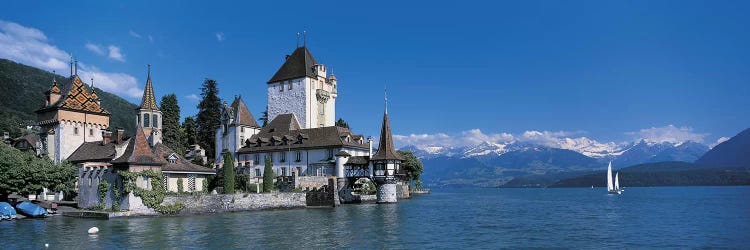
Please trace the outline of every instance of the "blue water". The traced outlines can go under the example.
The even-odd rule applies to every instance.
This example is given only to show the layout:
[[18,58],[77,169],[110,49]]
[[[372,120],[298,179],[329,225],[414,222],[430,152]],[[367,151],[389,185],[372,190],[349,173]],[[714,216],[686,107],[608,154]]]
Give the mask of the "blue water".
[[[435,189],[432,194],[420,196],[391,205],[348,205],[336,208],[285,210],[165,217],[136,218],[101,220],[55,217],[42,220],[26,220],[11,222],[0,222],[0,239],[3,249],[41,248],[48,242],[51,249],[105,249],[236,248],[392,248],[422,249],[427,248],[516,248],[523,247],[600,249],[605,248],[750,248],[750,186],[736,187],[683,187],[629,188],[620,196],[607,195],[605,189],[575,188],[545,189]],[[88,236],[86,230],[95,225],[101,230],[98,235]]]

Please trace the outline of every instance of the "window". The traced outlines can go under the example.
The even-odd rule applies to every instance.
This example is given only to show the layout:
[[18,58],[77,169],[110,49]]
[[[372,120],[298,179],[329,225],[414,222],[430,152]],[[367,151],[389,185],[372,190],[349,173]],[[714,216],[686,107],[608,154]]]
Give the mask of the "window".
[[158,128],[158,116],[159,115],[155,114],[154,113],[153,118],[152,124],[154,128]]
[[287,176],[287,168],[285,167],[281,167],[281,176]]
[[261,170],[258,168],[256,168],[255,171],[255,176],[260,177],[261,175]]
[[78,133],[78,127],[74,127],[74,134],[77,135]]
[[329,149],[327,150],[328,156],[329,157],[327,158],[332,159],[334,155],[333,151],[334,151],[333,149]]
[[188,187],[190,191],[195,191],[196,189],[196,175],[194,174],[188,174]]
[[279,161],[282,162],[286,162],[286,152],[281,152],[279,153],[280,159]]
[[245,142],[244,135],[240,135],[240,145],[244,145]]
[[178,158],[176,154],[174,153],[168,156],[168,161],[171,163],[176,163],[176,161]]
[[94,130],[93,129],[89,129],[89,135],[92,136],[94,135]]
[[145,188],[150,190],[150,180],[148,176],[143,176],[143,180],[144,186]]
[[254,165],[259,165],[260,161],[260,154],[255,154],[254,157]]
[[240,132],[243,133],[244,133],[244,127],[240,127]]
[[301,151],[296,151],[295,154],[296,152],[296,157],[295,161],[298,162],[302,161],[301,160],[301,155],[302,157]]
[[289,81],[288,89],[291,90],[292,90],[293,86],[292,88],[293,85],[293,82],[291,81]]
[[280,81],[279,88],[280,92],[283,92],[284,90],[284,83],[285,83],[283,80],[281,83]]
[[145,128],[150,126],[149,118],[150,118],[149,114],[143,114],[143,127]]

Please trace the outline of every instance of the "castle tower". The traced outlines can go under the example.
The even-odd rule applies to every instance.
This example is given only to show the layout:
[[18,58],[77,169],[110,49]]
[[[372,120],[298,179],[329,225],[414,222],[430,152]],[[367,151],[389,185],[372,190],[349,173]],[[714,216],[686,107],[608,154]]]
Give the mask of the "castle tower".
[[45,92],[46,99],[43,107],[35,111],[37,115],[37,125],[41,127],[39,136],[42,146],[41,152],[55,162],[65,161],[83,142],[102,141],[102,131],[109,127],[110,113],[101,107],[98,96],[94,93],[89,91],[84,83],[74,71],[71,62],[71,76],[67,81],[60,84],[53,78],[51,89]]
[[328,75],[326,66],[318,63],[307,48],[303,46],[297,48],[291,55],[287,55],[284,63],[267,83],[268,101],[268,115],[269,121],[281,114],[294,113],[299,120],[302,128],[311,128],[335,126],[335,104],[337,96],[337,78],[332,74]]
[[386,108],[384,114],[380,137],[380,142],[377,153],[371,159],[374,167],[373,176],[375,181],[378,185],[377,190],[377,203],[392,203],[397,202],[397,182],[400,175],[400,164],[405,159],[395,150],[392,138],[389,120],[388,118],[387,107]]
[[161,127],[162,125],[162,114],[157,105],[155,100],[151,77],[150,76],[150,63],[148,66],[148,74],[146,84],[140,106],[136,109],[138,114],[136,118],[137,125],[142,127],[150,145],[153,146],[162,141]]

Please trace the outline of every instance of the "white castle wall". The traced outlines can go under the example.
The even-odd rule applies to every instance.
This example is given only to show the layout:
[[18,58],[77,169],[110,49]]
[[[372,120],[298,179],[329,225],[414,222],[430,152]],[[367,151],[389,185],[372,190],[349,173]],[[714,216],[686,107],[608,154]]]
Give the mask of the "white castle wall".
[[[100,141],[102,140],[102,130],[107,128],[100,125],[86,124],[79,122],[62,121],[54,128],[55,132],[54,143],[56,152],[53,157],[54,162],[60,162],[66,159],[85,142]],[[76,134],[76,127],[78,131]]]

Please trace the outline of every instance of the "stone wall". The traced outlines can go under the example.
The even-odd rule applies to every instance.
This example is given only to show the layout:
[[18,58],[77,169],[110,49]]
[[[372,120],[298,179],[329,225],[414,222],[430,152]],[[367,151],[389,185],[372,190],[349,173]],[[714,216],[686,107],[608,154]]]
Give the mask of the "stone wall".
[[177,202],[183,203],[186,207],[179,213],[183,214],[200,213],[208,213],[230,211],[244,211],[285,208],[283,209],[296,208],[304,208],[306,205],[306,197],[305,193],[256,193],[254,194],[223,194],[211,195],[207,194],[197,195],[170,195],[165,197],[161,205],[168,205]]
[[331,178],[332,179],[328,179],[328,184],[316,189],[309,190],[305,193],[306,195],[306,206],[335,206],[339,204],[338,198],[338,192],[336,180]]
[[320,188],[321,187],[328,184],[328,180],[329,178],[325,176],[301,176],[296,178],[295,183],[295,187],[298,188],[305,190],[306,189]]

